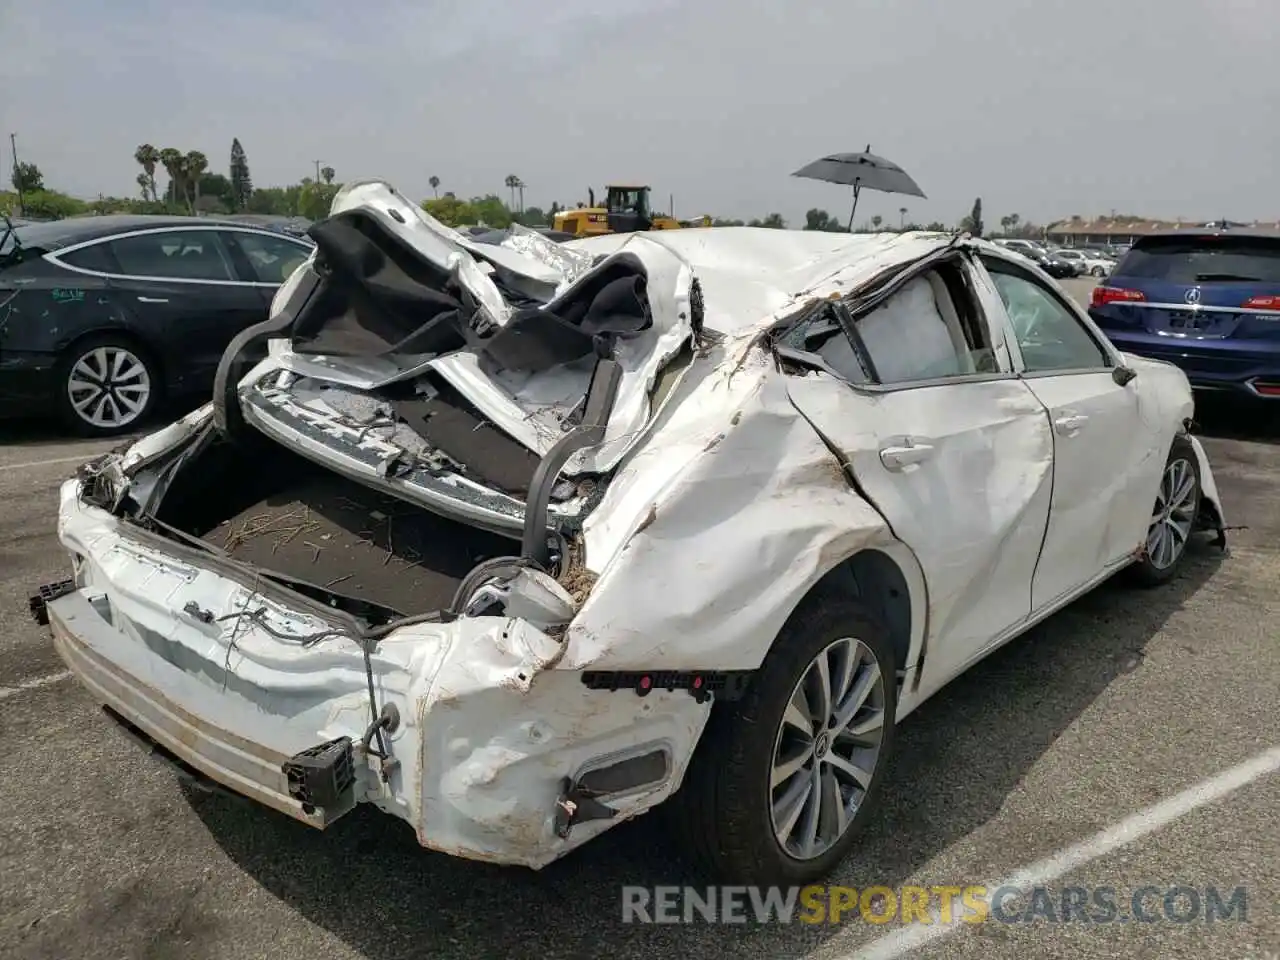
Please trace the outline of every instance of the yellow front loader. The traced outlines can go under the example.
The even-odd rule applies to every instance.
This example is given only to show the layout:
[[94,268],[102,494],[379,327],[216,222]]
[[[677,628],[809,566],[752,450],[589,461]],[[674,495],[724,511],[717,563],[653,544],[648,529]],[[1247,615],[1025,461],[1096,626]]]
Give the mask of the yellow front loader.
[[[604,206],[596,206],[594,191],[590,191],[589,206],[559,211],[554,218],[553,228],[580,237],[605,234],[677,229],[686,226],[668,214],[652,212],[650,200],[651,190],[650,186],[614,184],[606,186],[606,197]],[[695,222],[701,226],[709,217]]]

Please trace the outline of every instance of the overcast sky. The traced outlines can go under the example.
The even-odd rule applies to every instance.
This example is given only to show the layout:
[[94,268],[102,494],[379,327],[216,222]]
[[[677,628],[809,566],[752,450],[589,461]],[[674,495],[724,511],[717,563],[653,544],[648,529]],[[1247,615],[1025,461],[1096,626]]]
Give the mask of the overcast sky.
[[[413,198],[429,196],[432,174],[457,195],[499,192],[508,172],[525,180],[527,205],[586,201],[586,188],[625,178],[650,183],[662,207],[674,193],[677,214],[750,217],[778,210],[794,224],[812,205],[847,214],[847,190],[788,176],[817,155],[872,146],[915,176],[929,200],[868,194],[859,210],[895,221],[904,202],[911,220],[957,222],[980,194],[989,225],[1010,211],[1035,220],[1121,211],[1150,216],[1247,219],[1280,217],[1280,2],[1276,0],[605,0],[364,0],[360,3],[325,0],[0,0],[0,132],[17,131],[20,160],[37,162],[50,186],[82,196],[136,193],[133,151],[140,142],[202,151],[225,174],[232,137],[241,139],[257,186],[297,182],[321,160],[344,178],[383,176]],[[11,171],[5,136],[3,171]]]

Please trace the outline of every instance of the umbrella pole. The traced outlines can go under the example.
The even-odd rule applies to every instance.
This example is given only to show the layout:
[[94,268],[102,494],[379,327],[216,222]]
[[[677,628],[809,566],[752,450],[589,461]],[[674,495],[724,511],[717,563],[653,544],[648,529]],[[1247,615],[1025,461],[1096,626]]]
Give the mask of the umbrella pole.
[[853,201],[847,230],[852,233],[852,226],[860,192],[860,178],[854,181],[853,190]]

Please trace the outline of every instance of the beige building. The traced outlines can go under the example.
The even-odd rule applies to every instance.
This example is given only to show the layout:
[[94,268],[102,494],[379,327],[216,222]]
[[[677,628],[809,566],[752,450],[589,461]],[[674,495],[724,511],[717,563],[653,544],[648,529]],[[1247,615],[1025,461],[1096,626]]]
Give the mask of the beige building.
[[[1065,246],[1077,246],[1126,245],[1131,244],[1139,237],[1153,233],[1182,229],[1201,229],[1214,224],[1201,221],[1180,220],[1170,221],[1122,217],[1102,217],[1089,219],[1077,217],[1050,223],[1045,232],[1049,242]],[[1280,236],[1280,221],[1263,221],[1247,222],[1231,221],[1229,226],[1256,230],[1273,231]]]

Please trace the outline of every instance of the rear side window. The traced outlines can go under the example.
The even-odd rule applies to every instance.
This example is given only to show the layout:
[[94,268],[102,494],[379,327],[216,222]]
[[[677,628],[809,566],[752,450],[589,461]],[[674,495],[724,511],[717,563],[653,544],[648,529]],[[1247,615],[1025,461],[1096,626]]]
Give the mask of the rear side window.
[[1280,283],[1280,241],[1242,237],[1165,238],[1135,246],[1122,260],[1115,272],[1121,276],[1183,284],[1222,282],[1251,282]]
[[300,266],[304,263],[310,254],[310,249],[297,242],[264,234],[235,231],[229,233],[228,239],[240,247],[254,272],[254,280],[264,283],[281,284]]
[[227,281],[235,279],[215,231],[210,230],[158,231],[110,240],[110,251],[118,263],[120,275],[146,278]]
[[95,243],[76,250],[70,251],[59,255],[58,259],[70,266],[105,274],[115,272],[117,269],[112,259],[105,243]]

